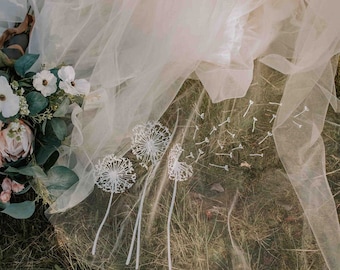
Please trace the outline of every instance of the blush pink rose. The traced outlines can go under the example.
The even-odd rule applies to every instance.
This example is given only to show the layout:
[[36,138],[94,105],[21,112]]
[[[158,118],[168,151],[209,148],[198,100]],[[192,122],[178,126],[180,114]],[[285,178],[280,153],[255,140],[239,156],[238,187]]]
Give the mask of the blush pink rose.
[[0,133],[0,153],[2,157],[2,161],[7,160],[7,162],[16,161],[21,158],[23,158],[32,153],[33,151],[32,143],[34,139],[33,133],[32,132],[28,125],[26,125],[22,120],[17,122],[12,122],[4,129]]
[[4,203],[6,203],[10,200],[11,196],[11,191],[5,190],[7,191],[2,191],[0,194],[0,201]]
[[4,192],[5,191],[11,191],[12,189],[12,181],[8,178],[7,177],[3,179],[1,186]]
[[17,182],[13,180],[12,183],[11,188],[14,193],[17,193],[23,190],[24,189],[24,185]]

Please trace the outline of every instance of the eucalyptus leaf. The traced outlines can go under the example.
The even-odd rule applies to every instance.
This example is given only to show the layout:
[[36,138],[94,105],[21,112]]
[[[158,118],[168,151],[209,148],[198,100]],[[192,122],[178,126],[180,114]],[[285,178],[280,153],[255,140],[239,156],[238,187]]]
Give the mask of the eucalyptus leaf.
[[20,168],[9,167],[4,171],[7,173],[17,173],[28,176],[35,177],[41,179],[43,179],[47,177],[45,173],[40,166],[33,165],[33,166],[20,167]]
[[53,115],[55,117],[65,117],[66,113],[67,114],[69,108],[70,102],[71,101],[67,98],[65,98]]
[[20,219],[25,219],[31,217],[35,210],[35,201],[23,201],[25,202],[17,203],[13,203],[7,204],[5,209],[1,211],[1,212],[13,217],[13,218]]
[[39,113],[43,110],[48,106],[48,99],[41,94],[41,93],[34,91],[29,93],[26,96],[26,100],[29,108],[30,114],[31,115],[33,116]]
[[48,178],[44,183],[52,198],[53,199],[58,198],[61,194],[72,186],[79,181],[79,179],[75,172],[68,168],[64,166],[53,166],[48,172]]
[[21,76],[22,77],[24,77],[26,73],[32,66],[35,63],[39,56],[38,54],[24,54],[24,55],[19,58],[19,59],[15,61],[14,68],[17,74]]
[[67,134],[67,126],[64,120],[60,118],[52,118],[50,122],[51,122],[51,125],[56,136],[60,141],[63,141],[65,138]]
[[54,146],[50,145],[48,145],[41,147],[36,153],[36,160],[37,164],[42,165],[43,165],[47,162],[51,155],[53,155],[57,150],[58,149]]
[[5,209],[9,203],[4,203],[0,201],[0,209]]

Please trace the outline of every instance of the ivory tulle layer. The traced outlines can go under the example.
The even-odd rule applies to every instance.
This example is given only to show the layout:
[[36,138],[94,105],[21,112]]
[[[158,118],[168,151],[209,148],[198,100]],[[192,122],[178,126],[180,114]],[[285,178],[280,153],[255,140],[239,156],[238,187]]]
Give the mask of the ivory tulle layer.
[[[75,110],[73,117],[75,126],[71,139],[71,147],[63,149],[60,163],[72,166],[80,178],[80,182],[60,196],[50,208],[50,214],[62,212],[80,203],[94,190],[94,180],[91,172],[96,161],[111,153],[122,154],[128,152],[132,128],[137,124],[159,119],[172,102],[185,80],[194,74],[201,81],[213,102],[245,96],[253,78],[254,60],[258,59],[270,67],[287,75],[287,79],[273,130],[277,151],[298,197],[329,268],[337,270],[340,266],[340,229],[334,201],[325,174],[325,152],[321,134],[327,109],[330,102],[336,110],[339,103],[335,96],[334,83],[335,68],[331,59],[340,52],[340,15],[340,2],[336,0],[324,1],[278,1],[274,0],[222,1],[217,0],[167,1],[150,0],[142,1],[77,0],[72,1],[54,0],[38,1],[30,0],[36,14],[36,23],[31,40],[29,52],[40,54],[40,63],[47,68],[64,63],[73,65],[79,77],[87,77],[91,83],[92,90],[85,103],[84,111]],[[306,107],[309,111],[300,118],[298,128],[294,117]]]

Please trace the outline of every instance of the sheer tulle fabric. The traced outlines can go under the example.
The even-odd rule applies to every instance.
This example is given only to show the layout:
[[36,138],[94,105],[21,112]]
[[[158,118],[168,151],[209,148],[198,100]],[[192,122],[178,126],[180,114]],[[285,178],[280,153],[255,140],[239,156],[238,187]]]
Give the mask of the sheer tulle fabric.
[[[288,75],[280,107],[273,131],[277,150],[291,182],[295,189],[307,218],[330,269],[339,269],[340,229],[335,204],[326,179],[323,141],[320,136],[329,102],[335,109],[338,103],[334,93],[334,67],[331,60],[340,51],[339,32],[340,18],[337,13],[340,9],[339,1],[283,1],[197,1],[106,1],[83,0],[73,1],[51,0],[44,3],[32,0],[36,16],[36,24],[28,51],[40,54],[40,63],[49,68],[63,63],[73,65],[79,77],[89,78],[93,90],[86,99],[84,111],[75,110],[73,116],[75,127],[71,137],[71,147],[63,149],[60,162],[73,168],[80,177],[80,182],[60,196],[50,208],[50,214],[62,212],[82,202],[93,191],[94,181],[91,171],[94,163],[109,153],[123,154],[130,148],[129,140],[133,126],[150,120],[157,120],[166,110],[176,95],[183,82],[194,73],[201,80],[213,102],[245,96],[253,78],[254,60],[258,59],[274,69]],[[303,110],[306,105],[310,111],[299,118],[300,129],[293,123],[294,116]]]

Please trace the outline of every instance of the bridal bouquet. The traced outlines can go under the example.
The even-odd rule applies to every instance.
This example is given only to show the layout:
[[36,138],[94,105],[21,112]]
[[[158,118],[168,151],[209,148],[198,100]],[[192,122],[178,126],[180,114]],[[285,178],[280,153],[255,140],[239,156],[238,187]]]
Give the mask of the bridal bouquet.
[[58,148],[64,143],[72,128],[71,114],[74,107],[82,105],[83,99],[90,89],[90,84],[84,79],[75,79],[75,72],[72,66],[63,66],[35,73],[28,71],[40,56],[27,53],[16,61],[13,68],[0,71],[0,181],[1,185],[0,192],[0,211],[15,218],[23,219],[31,216],[35,209],[35,201],[23,201],[20,196],[32,188],[39,194],[45,192],[49,201],[78,181],[77,175],[67,167],[55,165],[59,155]]

